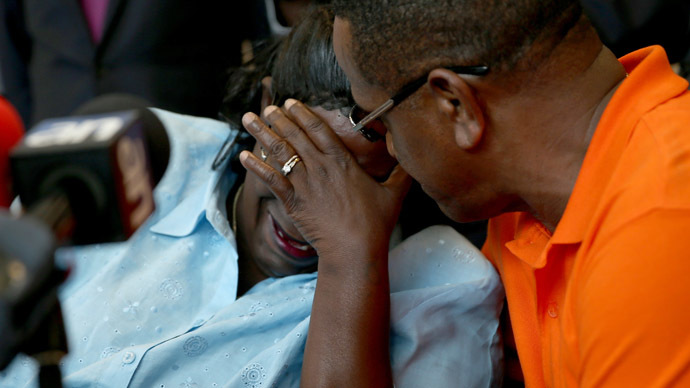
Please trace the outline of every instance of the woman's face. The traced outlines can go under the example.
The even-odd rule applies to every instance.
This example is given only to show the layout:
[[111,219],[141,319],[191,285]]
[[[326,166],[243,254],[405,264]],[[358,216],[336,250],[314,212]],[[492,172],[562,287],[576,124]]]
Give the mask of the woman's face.
[[[238,247],[245,260],[251,258],[266,277],[278,277],[314,271],[318,260],[315,250],[305,242],[289,217],[280,201],[274,197],[268,187],[252,173],[247,173],[243,189],[238,200],[237,209]],[[370,142],[353,129],[348,117],[339,110],[327,110],[316,106],[312,111],[329,125],[342,140],[364,170],[377,180],[385,179],[397,162],[387,153],[386,146],[382,141],[374,143]],[[261,152],[257,144],[253,150],[258,157]]]

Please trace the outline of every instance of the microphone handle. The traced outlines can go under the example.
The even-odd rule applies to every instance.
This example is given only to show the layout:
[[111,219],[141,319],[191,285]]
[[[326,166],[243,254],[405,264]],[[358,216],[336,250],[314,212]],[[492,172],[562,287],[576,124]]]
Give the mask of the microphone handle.
[[62,388],[62,377],[61,372],[58,365],[41,365],[39,371],[39,388]]
[[53,190],[50,194],[43,197],[27,211],[27,215],[40,221],[51,230],[52,230],[58,242],[61,242],[71,237],[75,227],[75,222],[74,218],[68,197],[65,193],[60,190]]

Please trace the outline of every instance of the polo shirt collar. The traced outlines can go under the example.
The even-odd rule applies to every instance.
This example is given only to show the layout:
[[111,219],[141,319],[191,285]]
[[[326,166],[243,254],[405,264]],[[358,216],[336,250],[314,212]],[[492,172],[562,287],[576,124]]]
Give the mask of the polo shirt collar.
[[513,240],[506,243],[505,246],[511,253],[533,268],[543,268],[546,264],[547,258],[546,254],[548,250],[551,234],[544,225],[527,212],[517,213],[515,221],[517,224],[515,228],[516,232]]
[[674,73],[669,64],[664,49],[659,46],[651,46],[626,55],[620,59],[628,75],[614,94],[601,117],[591,141],[566,209],[543,255],[547,255],[550,247],[555,244],[576,244],[581,242],[590,225],[602,194],[627,144],[633,129],[642,115],[664,102],[686,91],[689,83]]

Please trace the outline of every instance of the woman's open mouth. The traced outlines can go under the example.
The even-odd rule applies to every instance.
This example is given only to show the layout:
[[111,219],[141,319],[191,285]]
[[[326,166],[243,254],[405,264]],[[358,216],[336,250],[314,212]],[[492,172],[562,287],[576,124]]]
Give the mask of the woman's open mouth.
[[275,240],[281,249],[290,256],[299,259],[305,259],[317,256],[317,252],[309,243],[302,241],[296,239],[287,234],[271,215],[270,217],[274,230]]

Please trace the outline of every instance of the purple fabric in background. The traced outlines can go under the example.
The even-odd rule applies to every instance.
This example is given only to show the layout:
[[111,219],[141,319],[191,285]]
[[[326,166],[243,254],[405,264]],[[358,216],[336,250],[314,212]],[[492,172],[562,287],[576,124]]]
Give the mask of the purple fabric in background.
[[99,43],[103,33],[106,13],[109,0],[80,0],[81,5],[85,15],[92,39],[94,43]]

